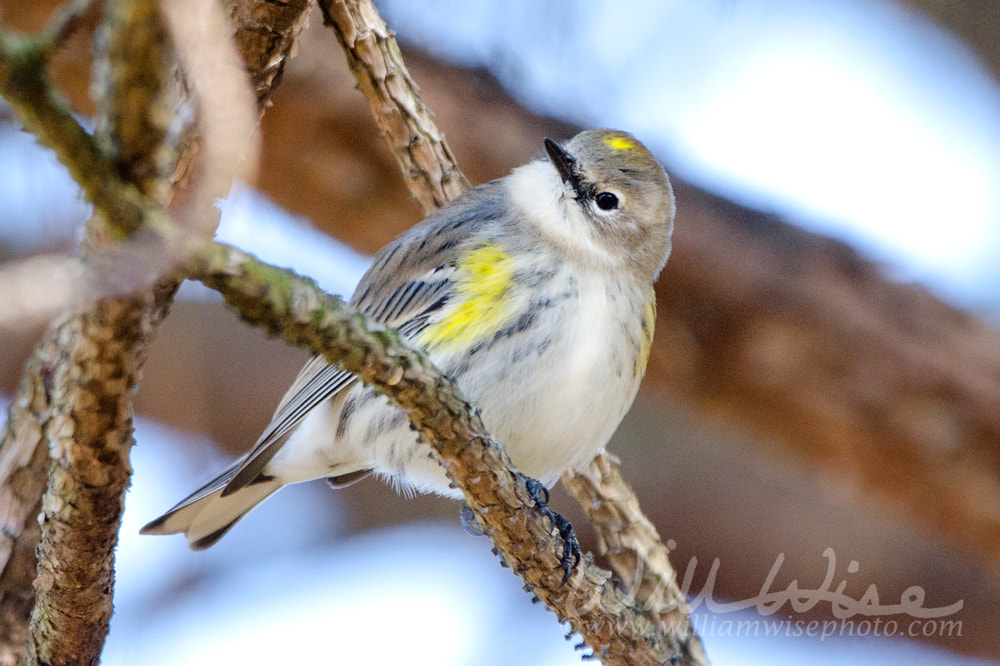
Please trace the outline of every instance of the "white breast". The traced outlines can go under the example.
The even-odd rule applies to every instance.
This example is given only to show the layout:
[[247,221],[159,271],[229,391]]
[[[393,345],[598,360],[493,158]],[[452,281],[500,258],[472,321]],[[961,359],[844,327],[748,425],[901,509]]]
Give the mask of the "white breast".
[[485,422],[504,442],[519,470],[551,486],[566,469],[586,463],[604,447],[633,401],[638,385],[632,366],[633,354],[617,323],[623,315],[616,311],[625,305],[619,297],[613,301],[606,291],[603,279],[592,276],[584,278],[577,303],[568,303],[558,315],[564,336],[555,341],[528,377],[520,373],[522,385],[506,387],[523,395],[507,413],[491,417],[484,411]]

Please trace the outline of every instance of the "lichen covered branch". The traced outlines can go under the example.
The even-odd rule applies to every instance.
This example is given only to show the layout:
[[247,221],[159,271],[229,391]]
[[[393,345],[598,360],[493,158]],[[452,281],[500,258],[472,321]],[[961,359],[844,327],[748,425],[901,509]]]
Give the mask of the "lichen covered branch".
[[401,339],[398,333],[357,312],[337,298],[326,295],[311,282],[266,265],[233,248],[214,243],[192,256],[191,275],[220,292],[245,320],[346,368],[406,409],[419,434],[430,444],[451,478],[460,488],[501,556],[533,593],[582,636],[595,655],[607,664],[705,664],[698,641],[692,641],[689,628],[680,632],[664,631],[661,624],[613,581],[610,574],[585,557],[567,585],[563,586],[559,558],[563,545],[547,519],[535,510],[529,492],[501,446],[488,434],[475,410],[464,399],[454,384],[435,369],[426,356]]

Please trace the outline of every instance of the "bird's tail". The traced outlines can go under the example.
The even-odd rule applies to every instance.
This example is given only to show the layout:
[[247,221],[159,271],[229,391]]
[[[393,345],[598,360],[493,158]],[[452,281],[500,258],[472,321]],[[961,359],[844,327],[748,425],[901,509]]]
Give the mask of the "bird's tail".
[[267,476],[261,476],[254,482],[230,494],[223,496],[223,491],[238,469],[242,461],[238,461],[233,466],[180,502],[163,515],[149,523],[140,530],[140,534],[168,534],[183,533],[192,549],[201,550],[210,547],[229,531],[239,520],[269,496],[281,488],[283,484]]

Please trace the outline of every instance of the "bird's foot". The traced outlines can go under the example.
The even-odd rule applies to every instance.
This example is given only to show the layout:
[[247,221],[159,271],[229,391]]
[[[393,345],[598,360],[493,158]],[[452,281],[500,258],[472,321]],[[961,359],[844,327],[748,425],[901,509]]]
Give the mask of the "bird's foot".
[[541,482],[529,477],[524,477],[526,486],[529,492],[536,511],[550,519],[551,523],[557,530],[563,542],[563,551],[560,561],[560,567],[564,573],[561,584],[566,584],[574,568],[579,564],[582,554],[579,543],[572,525],[569,520],[548,506],[549,496],[549,491]]

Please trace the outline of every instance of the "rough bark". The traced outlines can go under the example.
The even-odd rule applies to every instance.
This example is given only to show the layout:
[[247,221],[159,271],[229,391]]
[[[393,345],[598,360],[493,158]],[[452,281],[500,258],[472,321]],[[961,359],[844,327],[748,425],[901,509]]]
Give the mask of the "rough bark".
[[[994,329],[943,305],[919,290],[893,284],[878,270],[839,244],[814,236],[678,183],[680,214],[675,252],[662,281],[660,319],[649,378],[664,399],[679,400],[720,421],[749,425],[776,449],[860,490],[871,500],[886,498],[922,525],[946,525],[942,533],[996,566],[995,508],[997,430],[980,415],[982,452],[960,446],[936,450],[952,414],[962,414],[961,397],[978,389],[962,389],[970,368],[969,388],[986,380],[984,398],[997,383],[995,350],[1000,341]],[[291,211],[303,212],[357,246],[373,251],[417,218],[400,195],[391,206],[371,192],[358,197],[365,205],[331,194],[338,181],[318,166],[317,153],[339,138],[328,127],[356,127],[334,105],[317,112],[312,102],[318,97],[349,98],[345,88],[331,90],[331,81],[299,74],[278,110],[283,119],[264,136],[272,170],[261,181],[270,195]],[[540,135],[569,136],[574,129],[553,129],[502,98],[487,109],[485,100],[496,92],[486,77],[425,63],[415,65],[410,62],[458,154],[484,154],[473,166],[475,180],[497,175],[534,152]],[[945,388],[929,412],[919,402],[900,418],[910,432],[883,449],[880,419],[906,391],[892,390],[881,399],[877,386],[917,383],[929,365],[935,371],[930,383]],[[378,163],[378,153],[354,138],[346,148],[326,154],[323,164]],[[841,363],[869,344],[876,349],[856,366],[865,372],[853,388],[848,376],[854,366]],[[955,11],[969,11],[971,25],[986,20],[975,11],[989,3],[935,3]],[[369,180],[377,187],[392,191],[391,163]],[[784,335],[800,350],[791,366],[782,366]],[[470,94],[478,108],[476,123],[450,121],[468,110]],[[844,396],[865,394],[867,380],[875,386],[862,409]],[[763,367],[793,367],[795,373],[761,374],[756,358],[764,358]],[[293,143],[282,126],[309,138],[310,146]],[[893,340],[899,328],[913,329],[899,346]],[[450,89],[463,91],[462,100],[447,102]],[[767,305],[772,295],[784,302],[780,309]],[[790,420],[784,420],[785,400],[792,406]],[[799,394],[796,382],[803,382],[805,396]],[[782,377],[794,383],[782,388]],[[868,323],[855,327],[855,317]]]
[[289,59],[296,54],[298,36],[309,20],[310,0],[228,0],[227,4],[234,30],[234,38],[239,52],[246,66],[261,115],[267,107],[271,96],[277,88]]
[[668,628],[681,639],[682,644],[695,643],[701,651],[700,640],[691,627],[690,609],[684,595],[676,584],[676,572],[669,559],[669,549],[663,544],[655,527],[641,510],[633,490],[623,479],[617,465],[608,454],[598,455],[585,469],[567,471],[560,480],[584,510],[597,530],[601,554],[605,555],[637,604],[655,616],[660,627]]
[[366,1],[320,0],[319,4],[324,17],[324,23],[334,30],[347,58],[348,63],[391,152],[396,158],[410,192],[421,203],[426,213],[435,210],[468,189],[469,183],[459,169],[442,133],[436,125],[404,63],[398,44],[372,3]]
[[[527,489],[499,446],[487,435],[474,411],[420,353],[408,348],[392,330],[387,332],[358,315],[333,309],[316,287],[292,280],[230,249],[208,246],[192,260],[196,276],[223,292],[248,320],[264,325],[294,343],[310,345],[377,386],[411,411],[416,428],[431,438],[457,483],[476,487],[466,491],[469,503],[505,558],[544,602],[583,635],[585,642],[607,663],[705,663],[700,645],[688,632],[664,631],[611,582],[607,573],[588,565],[578,572],[571,588],[565,591],[554,545],[563,545],[532,505]],[[112,358],[72,358],[57,369],[55,412],[64,404],[75,418],[110,397],[119,397],[118,405],[107,405],[111,422],[79,423],[60,429],[66,438],[50,446],[56,459],[45,500],[37,595],[27,661],[31,663],[95,663],[111,613],[108,593],[113,580],[113,549],[123,491],[128,479],[127,456],[130,432],[119,442],[114,436],[121,409],[129,410],[129,388],[135,384],[137,367],[132,365],[131,344],[137,332],[104,326],[114,339],[87,351]],[[162,231],[167,223],[161,214],[126,182],[88,182],[80,183],[112,233],[127,234],[138,224]],[[89,161],[100,160],[94,145],[77,132],[71,136],[80,146],[50,136],[50,142],[75,173],[85,171]],[[101,488],[100,496],[118,506],[86,506],[94,486]],[[108,467],[83,458],[96,453],[95,458],[117,457]],[[83,542],[97,546],[98,557],[87,560]],[[85,589],[94,583],[107,585],[104,595]],[[80,382],[98,392],[93,398],[78,388]],[[51,114],[65,122],[66,110],[54,109]],[[90,637],[79,636],[80,627],[90,625]],[[141,315],[141,309],[125,304],[123,310]],[[64,383],[59,371],[65,368],[71,373]],[[94,164],[106,173],[114,170],[106,164]],[[106,376],[108,371],[128,373],[123,377]],[[121,471],[117,484],[106,477]],[[108,196],[108,192],[121,192],[121,201]],[[94,433],[81,432],[86,425],[93,425]],[[74,399],[87,403],[73,410]],[[145,21],[156,14],[139,12]],[[196,263],[207,256],[208,268]],[[127,34],[153,34],[128,29]],[[107,530],[108,514],[115,529]],[[84,597],[73,597],[83,587]],[[64,385],[70,396],[60,395]]]
[[[21,494],[6,535],[19,557],[3,564],[27,564],[25,556],[38,538],[34,608],[28,603],[27,578],[10,579],[12,608],[5,593],[3,661],[14,661],[24,647],[24,611],[33,610],[25,662],[59,664],[96,662],[110,621],[114,557],[122,500],[128,481],[127,451],[131,443],[131,397],[140,358],[130,350],[156,320],[149,308],[169,301],[170,290],[155,289],[147,295],[97,303],[91,311],[67,319],[51,331],[28,368],[46,370],[42,383],[27,376],[22,386],[27,393],[16,396],[9,420],[17,424],[2,435],[3,456],[12,456],[14,463],[5,471],[23,477],[32,475],[31,492],[37,491],[48,471],[48,488],[39,514],[40,532],[24,529],[25,521],[38,513],[38,496]],[[155,164],[128,150],[140,139],[135,127],[140,125],[151,156],[164,135],[156,132],[155,107],[108,109],[108,148],[120,161],[99,160],[103,155],[94,142],[76,143],[83,135],[52,92],[45,74],[47,52],[29,47],[16,54],[7,43],[3,59],[4,91],[28,129],[41,130],[41,139],[49,145],[71,146],[61,156],[76,167],[76,174],[94,183],[108,179],[120,169],[150,191],[162,177]],[[168,71],[162,46],[153,46],[110,74],[110,87],[135,86],[138,93],[160,91]],[[155,17],[135,4],[112,7],[108,23],[137,29],[140,51],[152,41],[163,42]],[[106,227],[97,215],[87,227],[86,248],[106,243]],[[126,44],[112,36],[107,51],[117,56]],[[31,566],[19,566],[9,571],[10,577],[31,574]],[[136,228],[136,220],[122,216],[123,234]],[[139,67],[146,68],[148,82],[130,80]],[[96,198],[110,204],[115,200],[103,188]],[[73,24],[60,15],[55,24]],[[37,44],[49,49],[45,34]],[[116,122],[128,115],[135,124]],[[80,166],[91,160],[93,169]],[[36,419],[37,427],[26,424]]]
[[[131,397],[150,337],[167,310],[176,285],[168,282],[128,298],[102,301],[91,310],[52,329],[29,365],[0,440],[0,492],[13,499],[3,517],[2,567],[3,596],[0,600],[0,663],[15,663],[25,648],[27,612],[33,607],[29,583],[34,574],[34,550],[40,536],[34,518],[40,511],[44,537],[39,548],[38,597],[26,659],[28,663],[93,663],[97,661],[110,618],[114,547],[130,471],[127,458],[131,440]],[[90,155],[64,154],[60,156],[95,201],[115,222],[116,233],[136,228],[139,220],[128,218],[136,200],[118,208],[123,190],[108,193],[100,187],[122,172],[161,201],[173,194],[162,182],[176,160],[157,151],[165,133],[160,95],[164,89],[163,41],[154,3],[118,3],[111,8],[124,12],[110,38],[106,85],[125,92],[107,95],[106,138],[118,160],[118,167],[102,173],[110,163],[97,151]],[[81,141],[80,130],[44,85],[45,54],[27,54],[35,59],[26,67],[7,58],[0,69],[5,97],[21,98],[21,121],[37,132],[44,143],[71,150],[96,149],[92,141]],[[263,104],[279,77],[305,16],[305,1],[284,4],[235,2],[230,5],[234,14],[255,17],[250,26],[263,38],[244,42],[246,60],[266,63],[267,71],[253,70],[259,101]],[[106,227],[98,216],[88,227],[88,244],[101,244]],[[46,472],[51,472],[45,502],[39,502]],[[49,118],[34,115],[38,109],[49,110]],[[261,47],[277,49],[264,53],[252,49]]]
[[114,574],[114,555],[124,497],[129,481],[128,452],[132,444],[131,395],[140,369],[134,343],[150,334],[152,298],[143,295],[128,299],[103,301],[84,316],[74,317],[59,328],[55,342],[60,358],[52,375],[48,396],[54,408],[45,429],[50,461],[48,486],[40,508],[41,538],[36,554],[38,561],[30,637],[24,664],[62,664],[97,663],[110,623]]
[[34,600],[33,583],[37,566],[35,551],[41,533],[36,518],[41,510],[41,499],[46,485],[47,473],[51,463],[47,446],[38,444],[46,439],[46,430],[52,419],[52,403],[48,393],[60,354],[53,330],[40,344],[27,366],[20,386],[8,409],[8,418],[0,443],[0,558],[4,565],[0,575],[0,629],[0,665],[15,666],[23,652],[28,634],[28,620]]
[[[610,574],[586,562],[578,566],[567,588],[558,556],[566,546],[555,534],[547,516],[538,511],[523,477],[514,470],[502,447],[485,430],[476,410],[465,402],[455,386],[394,331],[372,321],[335,297],[328,297],[311,282],[261,263],[236,249],[181,234],[153,201],[140,197],[141,211],[131,211],[123,224],[138,218],[149,234],[162,240],[164,254],[184,257],[185,272],[218,290],[244,319],[318,354],[354,373],[405,408],[419,433],[430,440],[452,480],[462,487],[468,503],[504,559],[539,598],[577,631],[600,659],[610,664],[706,663],[700,643],[689,633],[663,629],[610,579]],[[107,591],[73,597],[80,589],[104,578],[88,574],[88,569],[111,570],[111,553],[87,551],[84,543],[101,552],[101,537],[116,538],[116,532],[106,532],[103,517],[121,507],[84,507],[73,505],[93,497],[92,488],[110,485],[106,475],[121,471],[127,484],[127,441],[116,447],[106,440],[114,425],[98,418],[88,423],[52,421],[61,439],[51,445],[56,454],[74,457],[63,476],[56,460],[45,500],[39,583],[53,597],[44,601],[48,612],[39,613],[42,594],[34,611],[27,663],[96,663],[110,606],[105,604]],[[61,387],[65,386],[73,399],[87,399],[81,383],[104,401],[110,385],[129,386],[135,377],[107,376],[133,366],[115,357],[106,363],[87,357],[57,366],[54,391],[57,417],[62,403]],[[119,349],[130,358],[135,331],[120,330],[116,339],[88,351],[99,356]],[[92,451],[79,446],[96,438],[106,444],[102,454],[119,460],[78,460]],[[73,625],[81,612],[92,629],[91,644],[84,643]],[[72,522],[79,514],[92,518],[91,532]],[[130,184],[123,181],[99,186],[129,192]],[[47,567],[50,551],[63,557],[58,566]],[[120,404],[128,407],[128,391],[119,391]],[[112,227],[117,218],[98,209]],[[120,506],[120,494],[102,494]],[[95,407],[90,403],[73,413],[78,416]],[[65,556],[84,558],[85,562],[65,562]],[[79,429],[93,425],[97,437]],[[85,374],[92,369],[103,375],[91,378]],[[60,152],[89,155],[92,151]],[[71,373],[63,382],[62,369]]]

